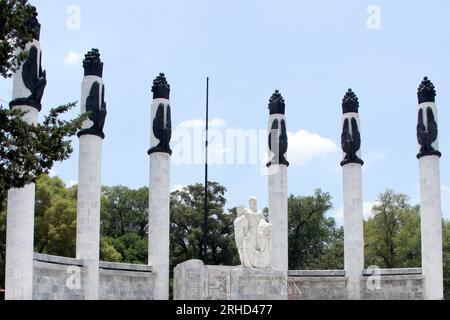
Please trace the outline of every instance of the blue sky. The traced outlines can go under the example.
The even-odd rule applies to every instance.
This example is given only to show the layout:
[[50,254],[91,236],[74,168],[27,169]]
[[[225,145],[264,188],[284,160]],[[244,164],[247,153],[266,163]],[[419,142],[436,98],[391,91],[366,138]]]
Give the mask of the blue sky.
[[[443,212],[450,219],[450,135],[448,123],[450,118],[450,32],[448,15],[450,3],[444,0],[426,3],[422,1],[268,1],[264,0],[226,1],[88,1],[82,0],[60,1],[34,0],[42,26],[43,67],[47,70],[48,83],[43,102],[45,113],[52,107],[66,102],[79,100],[83,73],[81,56],[93,47],[99,48],[105,65],[104,77],[108,107],[103,156],[103,183],[109,185],[124,185],[135,188],[148,185],[148,156],[150,124],[151,84],[159,72],[165,72],[172,87],[171,101],[174,126],[195,127],[204,116],[205,77],[211,77],[211,115],[218,129],[266,129],[268,115],[267,102],[275,89],[279,89],[286,100],[286,113],[291,139],[289,179],[289,192],[296,195],[310,195],[319,187],[332,194],[335,207],[329,214],[341,221],[342,175],[340,165],[341,99],[350,86],[360,98],[363,143],[364,175],[364,199],[367,211],[378,195],[387,188],[408,194],[414,204],[419,201],[417,147],[415,132],[417,113],[416,89],[425,75],[429,76],[437,88],[442,158]],[[258,197],[260,208],[267,205],[267,177],[261,174],[261,165],[215,165],[210,167],[210,178],[228,187],[228,208],[244,202],[252,195]],[[172,188],[203,181],[203,166],[199,164],[183,165],[173,164],[172,169]],[[78,140],[74,139],[75,152],[71,159],[55,167],[55,173],[69,183],[77,180]],[[366,10],[372,5],[379,6],[381,29],[368,29],[367,22],[371,15]],[[80,9],[80,29],[68,29],[67,20],[72,17],[67,11],[72,4]],[[1,80],[0,99],[11,100],[12,80]]]

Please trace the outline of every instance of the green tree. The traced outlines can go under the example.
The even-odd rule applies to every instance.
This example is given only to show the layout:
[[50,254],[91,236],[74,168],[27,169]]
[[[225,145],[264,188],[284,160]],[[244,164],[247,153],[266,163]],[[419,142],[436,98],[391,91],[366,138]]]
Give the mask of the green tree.
[[116,186],[112,187],[104,186],[102,189],[101,232],[102,236],[100,257],[105,261],[144,264],[148,263],[148,241],[147,237],[148,221],[148,209],[149,189],[146,187],[135,190],[122,186]]
[[6,220],[7,216],[6,214],[6,210],[0,210],[0,288],[5,288],[5,269],[6,249]]
[[325,243],[323,252],[318,258],[314,259],[312,264],[312,268],[319,270],[344,270],[344,231],[343,227],[337,227],[331,223],[329,231],[330,235],[329,239]]
[[418,206],[410,206],[405,210],[400,212],[399,217],[400,227],[397,235],[395,236],[394,240],[396,248],[396,267],[400,268],[417,267],[421,267],[421,244],[420,207]]
[[289,223],[288,227],[289,241],[289,269],[294,270],[325,268],[339,268],[343,263],[343,231],[340,229],[336,229],[335,219],[326,217],[326,213],[332,208],[331,197],[329,193],[325,193],[318,189],[313,196],[297,196],[291,195],[288,200],[288,211]]
[[76,105],[74,102],[51,110],[49,115],[45,117],[43,124],[32,125],[28,124],[21,119],[22,112],[15,110],[7,110],[0,107],[0,203],[4,203],[3,199],[6,197],[6,190],[13,188],[21,188],[27,184],[35,181],[40,175],[48,173],[56,161],[65,161],[73,152],[71,141],[66,139],[76,134],[86,116],[83,116],[71,121],[62,120],[58,118]]
[[209,259],[213,265],[239,265],[240,261],[235,243],[234,228],[234,222],[237,216],[237,209],[233,208],[228,212],[213,210],[209,218],[208,225],[208,235]]
[[16,56],[15,52],[19,49],[24,50],[27,43],[34,39],[34,31],[28,23],[33,17],[33,6],[29,5],[27,0],[0,0],[0,71],[0,75],[4,77],[4,78],[11,77],[14,72],[26,58],[26,54]]
[[114,243],[114,239],[109,237],[101,237],[100,248],[100,258],[102,261],[115,262],[122,262],[123,258],[121,254],[117,250]]
[[60,178],[43,175],[36,182],[35,226],[35,251],[39,253],[43,253],[60,256],[75,257],[76,237],[76,213],[77,207],[75,193],[70,189],[66,188],[65,184]]
[[443,222],[443,243],[444,249],[443,247],[444,265],[444,281],[445,299],[450,300],[450,220],[448,220]]
[[146,237],[148,225],[148,211],[149,191],[148,187],[146,187],[135,190],[122,186],[108,187],[102,187],[102,195],[106,201],[103,202],[102,229],[102,233],[104,236],[115,237],[120,237],[130,232],[135,233],[142,238]]
[[[171,263],[172,268],[178,264],[191,259],[202,259],[203,255],[203,247],[204,195],[204,187],[201,183],[184,187],[183,190],[172,193],[171,198],[171,233],[170,237]],[[236,216],[235,209],[229,213],[225,212],[224,208],[226,203],[225,195],[226,189],[218,183],[210,182],[208,192],[208,206],[209,210],[208,225],[208,263],[216,265],[230,265],[238,263],[237,250],[234,241],[234,228],[233,223]]]
[[106,241],[109,241],[120,256],[120,260],[116,262],[121,262],[133,264],[148,264],[148,240],[146,237],[144,238],[133,232],[129,232],[117,238],[102,238]]
[[365,247],[366,265],[376,265],[382,268],[409,267],[416,267],[420,266],[420,224],[419,207],[413,207],[408,203],[409,199],[406,195],[400,193],[398,194],[392,190],[389,190],[379,195],[376,206],[375,204],[372,210],[373,216],[366,221],[365,226]]

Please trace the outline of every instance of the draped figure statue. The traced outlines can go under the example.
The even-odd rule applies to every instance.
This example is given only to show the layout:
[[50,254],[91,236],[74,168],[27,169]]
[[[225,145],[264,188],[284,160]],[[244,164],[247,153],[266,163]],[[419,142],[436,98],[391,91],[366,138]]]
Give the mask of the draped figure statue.
[[245,268],[269,268],[271,265],[272,229],[272,225],[267,222],[266,219],[262,213],[258,211],[256,198],[251,197],[249,201],[249,208],[237,208],[238,217],[234,223],[235,229],[235,238],[242,266]]

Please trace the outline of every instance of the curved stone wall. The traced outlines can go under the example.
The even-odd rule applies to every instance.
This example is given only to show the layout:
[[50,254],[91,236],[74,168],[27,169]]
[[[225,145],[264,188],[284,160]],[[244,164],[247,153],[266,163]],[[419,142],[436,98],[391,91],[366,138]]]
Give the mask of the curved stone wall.
[[[84,284],[86,272],[86,268],[83,260],[39,254],[34,254],[33,285],[33,300],[84,300],[85,296],[84,291]],[[99,276],[100,300],[153,300],[154,296],[155,274],[151,266],[126,264],[105,262],[100,262]]]
[[[361,279],[361,298],[364,300],[422,300],[424,297],[424,291],[422,269],[412,268],[407,269],[390,269],[364,270]],[[289,271],[288,296],[290,300],[344,300],[348,299],[347,285],[348,281],[345,271]]]

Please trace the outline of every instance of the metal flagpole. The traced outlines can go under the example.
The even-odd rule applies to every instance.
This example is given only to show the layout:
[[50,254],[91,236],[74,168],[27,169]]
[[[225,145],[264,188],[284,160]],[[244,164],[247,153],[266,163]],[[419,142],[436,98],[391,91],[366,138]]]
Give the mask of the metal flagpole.
[[208,142],[209,134],[208,136],[209,124],[209,77],[207,78],[206,101],[206,139],[205,146],[205,186],[204,213],[203,236],[203,262],[207,265],[207,250],[208,244],[207,246],[208,237],[207,239],[208,223],[208,148],[209,140]]

